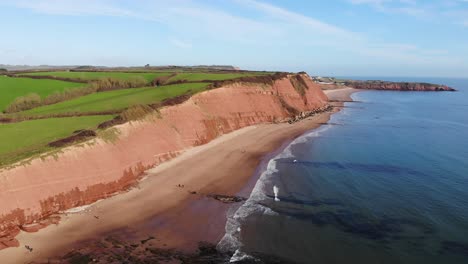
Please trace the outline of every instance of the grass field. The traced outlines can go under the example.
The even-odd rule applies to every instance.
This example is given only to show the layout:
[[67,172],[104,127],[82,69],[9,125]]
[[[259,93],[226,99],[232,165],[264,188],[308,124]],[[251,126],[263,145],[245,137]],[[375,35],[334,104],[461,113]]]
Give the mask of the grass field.
[[89,116],[81,117],[61,118],[43,119],[7,124],[0,124],[0,133],[2,140],[0,140],[0,167],[33,155],[46,151],[50,149],[47,144],[53,141],[70,136],[75,131],[81,129],[95,129],[98,124],[113,118],[113,116],[105,115],[100,116]]
[[[196,93],[206,90],[210,83],[200,83],[199,81],[208,80],[217,81],[249,76],[256,76],[268,74],[261,72],[252,72],[244,73],[234,72],[230,73],[194,72],[180,72],[169,81],[186,80],[190,82],[165,86],[124,89],[93,93],[76,98],[49,105],[38,107],[22,112],[4,115],[3,118],[12,118],[17,121],[23,118],[36,118],[40,116],[45,117],[62,114],[73,115],[84,115],[80,117],[53,118],[41,119],[12,123],[0,123],[0,168],[54,149],[48,143],[71,136],[75,130],[88,129],[95,130],[100,123],[113,119],[118,113],[134,105],[144,105],[156,103],[188,93]],[[59,81],[48,79],[14,78],[0,75],[0,111],[4,110],[15,98],[35,92],[43,98],[51,94],[69,89],[86,86],[88,84]],[[54,76],[58,77],[91,80],[107,77],[126,79],[138,76],[145,78],[148,82],[163,76],[170,76],[170,72],[137,73],[109,72],[73,72],[57,71],[53,72],[27,73],[32,75]],[[102,113],[102,115],[88,115],[91,113]],[[115,112],[116,115],[109,115],[108,112]]]
[[46,106],[36,108],[20,113],[23,115],[45,115],[69,113],[103,112],[103,111],[122,110],[132,105],[156,103],[168,98],[170,98],[181,95],[189,91],[194,92],[198,92],[204,90],[209,85],[205,83],[185,83],[187,84],[182,84],[154,87],[127,89],[96,93],[92,94],[68,101]]
[[72,88],[81,87],[85,85],[81,83],[68,82],[53,80],[39,80],[27,78],[15,78],[4,76],[0,76],[0,112],[4,110],[11,103],[18,97],[26,95],[32,93],[36,93],[43,98],[55,92],[59,92],[64,90],[67,88]]
[[253,73],[248,72],[250,73],[179,73],[175,76],[168,80],[173,81],[184,80],[197,82],[196,81],[210,80],[217,81],[233,79],[243,77],[264,75],[268,73],[252,72]]
[[69,78],[85,80],[96,80],[103,77],[108,77],[122,79],[127,79],[135,77],[139,77],[139,76],[144,78],[149,82],[153,81],[156,78],[170,75],[171,73],[162,72],[146,73],[138,73],[116,72],[76,72],[59,71],[55,72],[47,72],[27,73],[22,75],[43,76],[50,76],[64,78]]

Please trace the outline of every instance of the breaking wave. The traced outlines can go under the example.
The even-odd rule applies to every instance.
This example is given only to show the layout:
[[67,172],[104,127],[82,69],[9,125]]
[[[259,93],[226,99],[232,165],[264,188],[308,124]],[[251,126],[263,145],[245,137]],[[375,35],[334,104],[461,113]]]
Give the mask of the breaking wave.
[[323,126],[299,137],[293,141],[283,149],[281,150],[279,154],[270,159],[265,169],[259,174],[259,178],[254,187],[248,199],[239,207],[232,210],[228,213],[224,236],[217,246],[218,250],[222,252],[234,252],[230,262],[233,263],[256,259],[243,250],[242,235],[242,224],[244,220],[253,215],[267,215],[274,216],[279,214],[267,205],[274,199],[273,186],[278,186],[281,193],[281,182],[276,182],[275,176],[278,172],[277,164],[279,159],[289,159],[294,158],[293,149],[295,145],[302,144],[308,141],[312,138],[319,136],[332,126]]

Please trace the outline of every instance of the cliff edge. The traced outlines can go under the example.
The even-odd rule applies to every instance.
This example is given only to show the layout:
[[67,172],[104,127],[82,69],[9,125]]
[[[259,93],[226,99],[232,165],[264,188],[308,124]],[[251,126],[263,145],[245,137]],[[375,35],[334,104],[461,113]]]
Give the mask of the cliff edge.
[[89,204],[124,190],[136,183],[147,169],[173,158],[186,150],[195,146],[204,144],[222,135],[244,127],[258,124],[285,121],[297,116],[301,116],[326,109],[328,99],[317,84],[313,82],[307,74],[286,75],[266,83],[242,81],[224,84],[222,87],[197,94],[181,104],[165,107],[141,120],[123,124],[107,129],[102,136],[85,143],[65,148],[60,153],[41,157],[0,171],[0,249],[19,245],[14,237],[21,231],[33,232],[56,220],[49,217],[59,212],[75,207]]

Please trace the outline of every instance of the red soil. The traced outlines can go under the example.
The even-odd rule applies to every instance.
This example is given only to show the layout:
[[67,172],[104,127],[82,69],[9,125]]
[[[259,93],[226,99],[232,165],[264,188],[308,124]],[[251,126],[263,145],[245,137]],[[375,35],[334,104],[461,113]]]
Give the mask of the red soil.
[[318,86],[306,75],[301,75],[302,83],[306,84],[306,89],[298,91],[291,82],[291,76],[274,81],[273,85],[265,84],[234,83],[223,87],[198,94],[181,104],[167,107],[160,110],[160,116],[116,126],[119,133],[118,139],[112,142],[101,139],[95,139],[93,144],[66,148],[58,157],[37,158],[27,164],[0,171],[0,249],[19,245],[14,238],[20,230],[32,232],[59,220],[43,220],[57,213],[71,208],[92,203],[129,188],[150,168],[175,157],[186,149],[206,143],[219,136],[244,127],[261,123],[282,121],[291,117],[291,107],[300,112],[312,111],[327,105],[327,97]]

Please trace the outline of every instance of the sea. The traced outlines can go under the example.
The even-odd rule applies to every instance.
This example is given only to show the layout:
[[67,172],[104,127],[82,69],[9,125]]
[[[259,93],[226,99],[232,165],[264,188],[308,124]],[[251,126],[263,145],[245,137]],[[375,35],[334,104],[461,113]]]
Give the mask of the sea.
[[364,91],[352,94],[353,102],[345,103],[343,110],[333,115],[327,124],[306,133],[283,148],[271,158],[265,161],[253,190],[245,203],[231,210],[226,227],[226,234],[218,245],[219,249],[234,252],[230,262],[273,263],[426,263],[468,263],[468,79],[442,78],[378,78],[352,77],[361,80],[376,79],[380,80],[425,82],[445,84],[457,89],[457,92],[428,92]]

